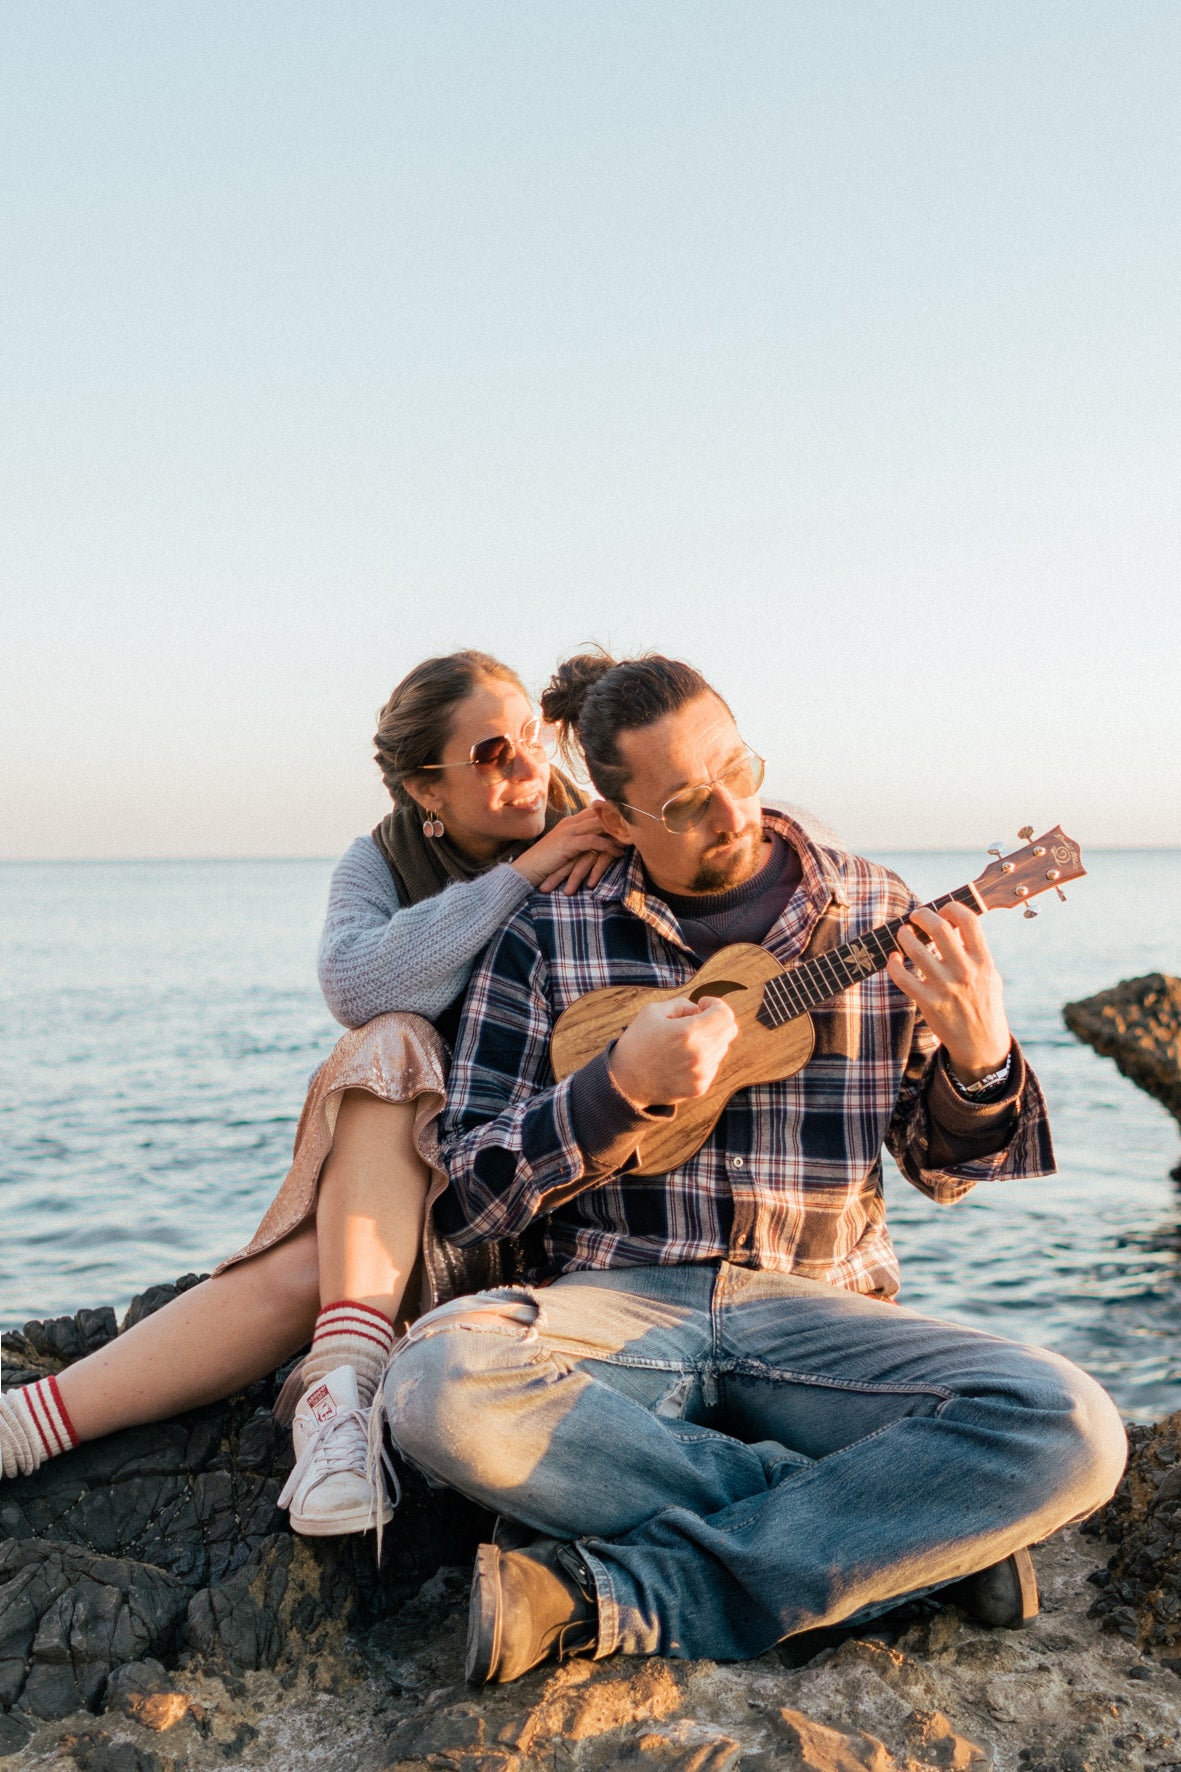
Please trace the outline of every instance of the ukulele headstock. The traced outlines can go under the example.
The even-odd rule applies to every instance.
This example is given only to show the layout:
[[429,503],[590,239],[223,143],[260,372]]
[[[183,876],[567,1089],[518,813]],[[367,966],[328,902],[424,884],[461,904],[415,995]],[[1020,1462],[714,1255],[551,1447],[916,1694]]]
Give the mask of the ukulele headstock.
[[[1062,885],[1085,875],[1079,847],[1058,825],[1042,836],[1004,857],[999,856],[973,883],[973,888],[986,909],[1007,908],[1023,905],[1038,894],[1053,889],[1063,898]],[[1024,827],[1019,835],[1032,839],[1032,827]]]

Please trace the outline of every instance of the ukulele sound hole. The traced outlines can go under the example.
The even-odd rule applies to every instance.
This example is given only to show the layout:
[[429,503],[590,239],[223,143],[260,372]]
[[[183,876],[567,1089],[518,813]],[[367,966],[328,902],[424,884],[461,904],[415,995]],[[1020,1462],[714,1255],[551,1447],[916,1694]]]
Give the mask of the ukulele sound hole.
[[745,990],[747,987],[739,982],[727,980],[719,980],[702,984],[689,993],[689,1000],[697,1004],[703,997],[723,997],[729,994]]

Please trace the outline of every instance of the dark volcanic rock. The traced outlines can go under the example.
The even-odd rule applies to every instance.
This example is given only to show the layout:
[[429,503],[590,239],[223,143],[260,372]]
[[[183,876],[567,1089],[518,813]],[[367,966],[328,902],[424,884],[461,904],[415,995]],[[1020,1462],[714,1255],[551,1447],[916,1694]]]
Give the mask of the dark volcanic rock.
[[9,1707],[19,1698],[22,1709],[38,1718],[59,1717],[81,1707],[96,1707],[112,1668],[149,1654],[171,1653],[191,1596],[183,1584],[161,1570],[128,1559],[95,1556],[66,1545],[31,1540],[0,1543],[0,1701]]
[[[395,1609],[439,1567],[468,1558],[487,1517],[457,1497],[433,1492],[412,1472],[405,1473],[403,1502],[384,1538],[382,1569],[376,1568],[371,1535],[312,1541],[293,1540],[275,1502],[291,1463],[290,1435],[270,1415],[283,1372],[237,1396],[166,1422],[115,1434],[50,1462],[32,1477],[0,1484],[0,1709],[45,1719],[100,1706],[112,1671],[151,1657],[168,1667],[185,1649],[231,1669],[274,1667],[289,1644],[299,1644],[321,1625],[367,1626]],[[85,1311],[4,1335],[3,1380],[5,1390],[64,1367],[109,1339],[117,1331],[112,1311]],[[197,1281],[191,1274],[172,1287],[154,1287],[133,1302],[124,1329]]]
[[1164,1105],[1181,1125],[1181,980],[1158,973],[1122,982],[1109,990],[1064,1006],[1063,1017],[1070,1031],[1102,1055],[1112,1057],[1121,1072]]
[[1112,1501],[1083,1526],[1084,1533],[1105,1539],[1117,1546],[1106,1567],[1089,1578],[1100,1591],[1089,1612],[1105,1626],[1168,1663],[1181,1656],[1181,1411],[1152,1427],[1132,1426],[1129,1431],[1130,1455],[1127,1470]]

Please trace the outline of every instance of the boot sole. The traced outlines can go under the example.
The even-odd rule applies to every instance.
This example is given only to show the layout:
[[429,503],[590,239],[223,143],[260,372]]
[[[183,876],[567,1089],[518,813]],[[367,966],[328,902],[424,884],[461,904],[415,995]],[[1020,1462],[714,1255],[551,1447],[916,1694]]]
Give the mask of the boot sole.
[[1040,1596],[1035,1569],[1029,1550],[1024,1548],[1012,1554],[1009,1560],[1013,1577],[1015,1605],[1012,1618],[1004,1622],[1002,1628],[1018,1629],[1023,1627],[1037,1617],[1040,1611]]
[[1020,1629],[1037,1617],[1040,1609],[1040,1599],[1035,1569],[1028,1548],[1013,1553],[999,1564],[944,1590],[944,1595],[970,1618],[988,1628]]
[[470,1596],[465,1667],[465,1678],[472,1686],[481,1686],[492,1680],[500,1660],[502,1625],[500,1570],[501,1550],[496,1544],[485,1543],[478,1546]]

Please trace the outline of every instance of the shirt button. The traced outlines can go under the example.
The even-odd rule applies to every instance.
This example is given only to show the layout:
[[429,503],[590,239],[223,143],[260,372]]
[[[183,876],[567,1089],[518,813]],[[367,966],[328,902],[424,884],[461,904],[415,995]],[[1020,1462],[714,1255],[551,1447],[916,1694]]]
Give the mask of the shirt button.
[[744,1167],[744,1159],[740,1156],[736,1156],[732,1158],[732,1166],[739,1169]]

